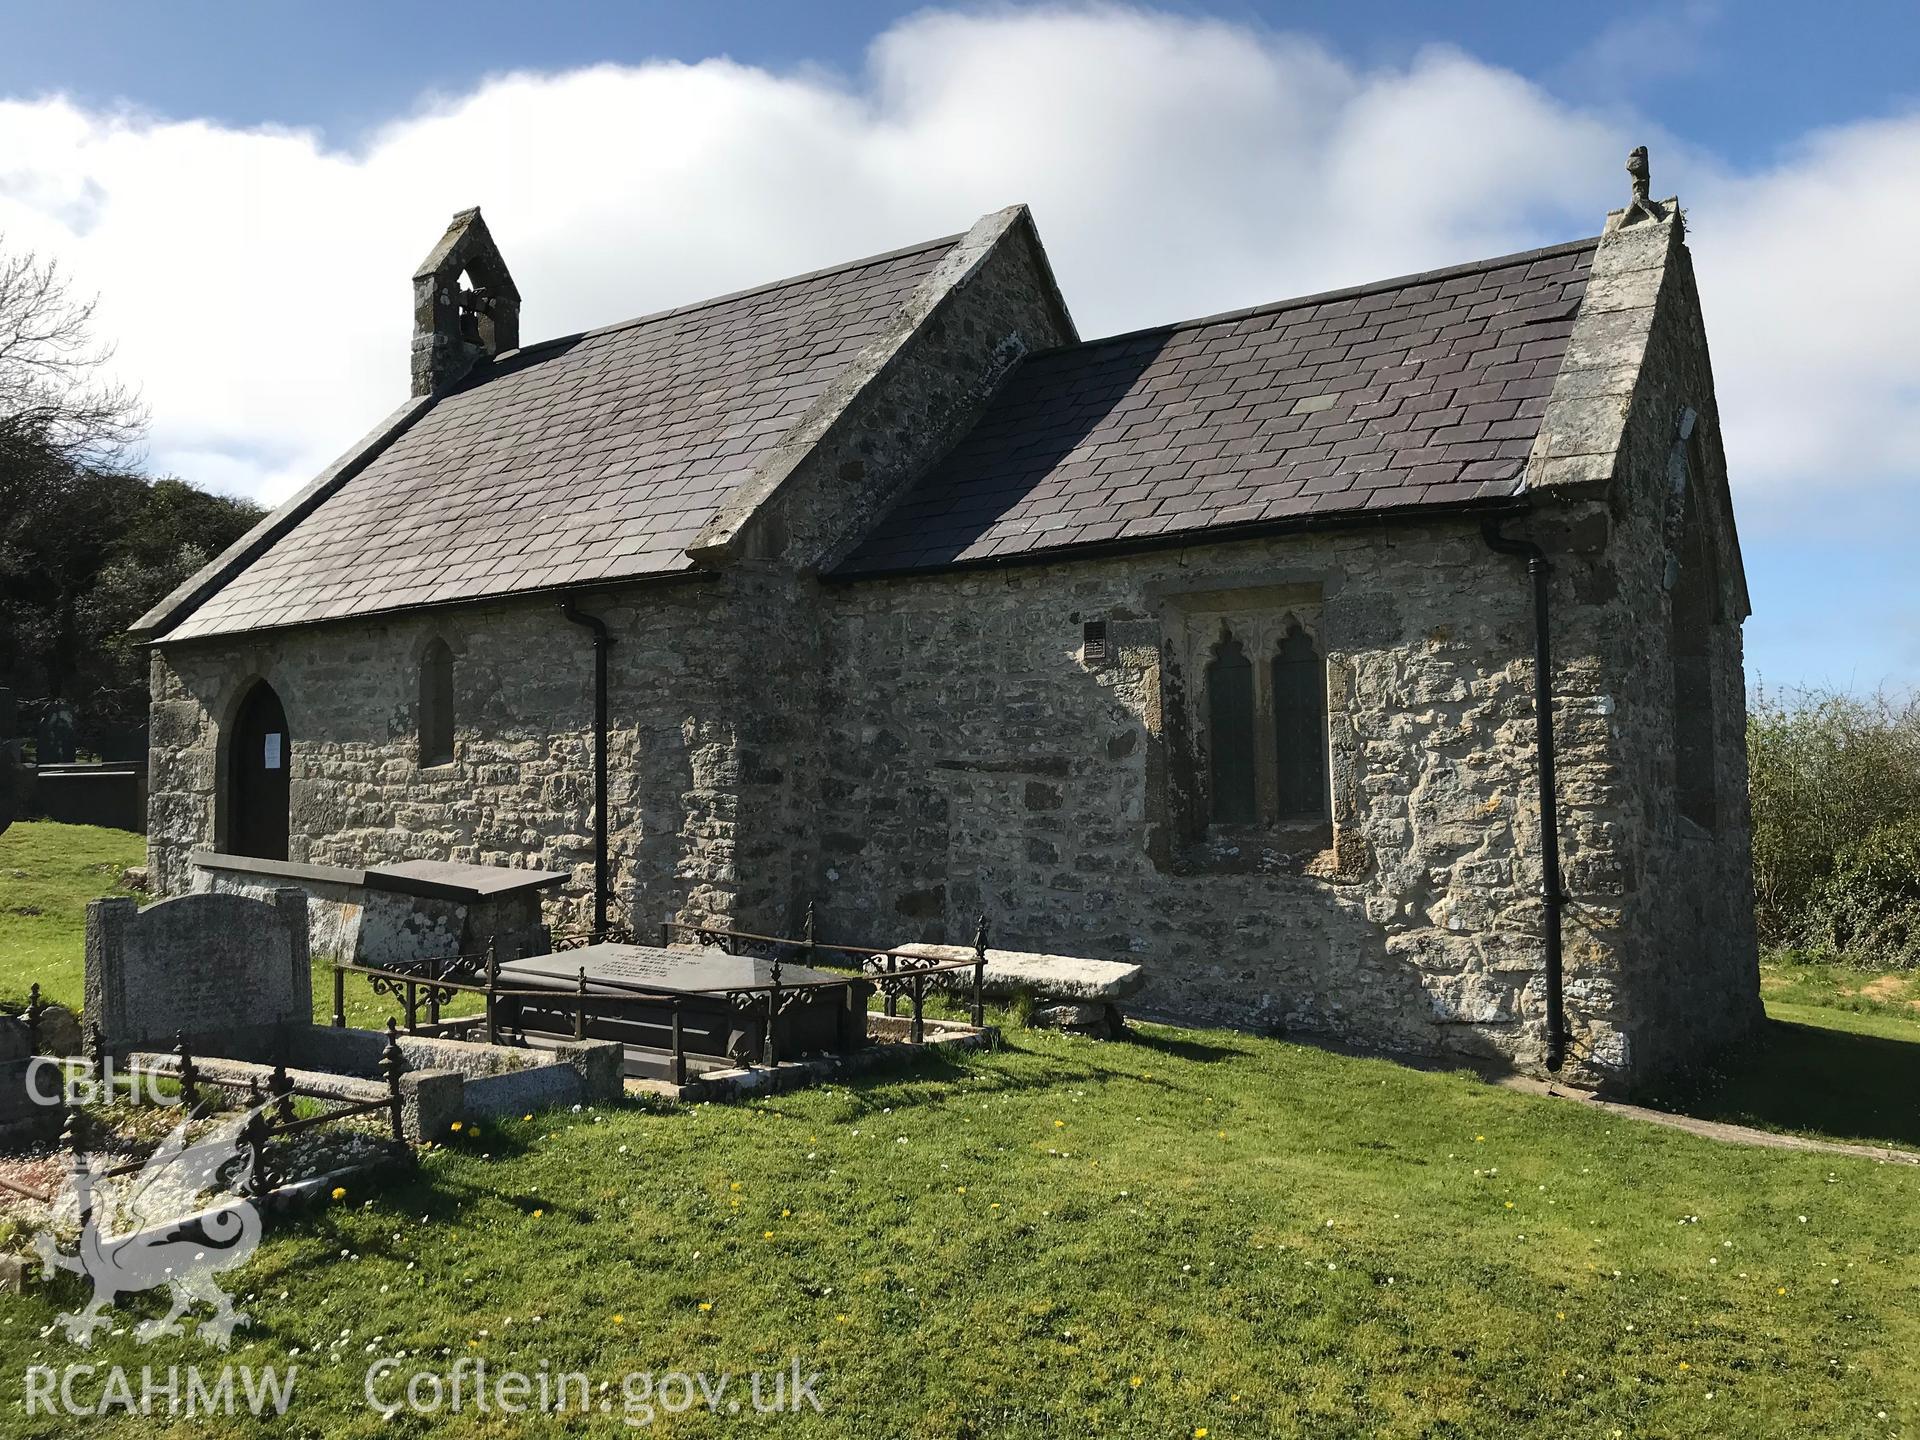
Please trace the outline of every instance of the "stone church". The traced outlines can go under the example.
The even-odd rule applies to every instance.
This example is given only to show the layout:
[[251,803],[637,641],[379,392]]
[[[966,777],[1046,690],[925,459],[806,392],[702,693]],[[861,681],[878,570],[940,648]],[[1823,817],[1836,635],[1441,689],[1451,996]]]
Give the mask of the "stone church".
[[1593,238],[1091,341],[1079,338],[1026,208],[990,213],[964,233],[551,341],[520,341],[520,294],[477,209],[459,213],[413,278],[412,396],[340,460],[138,623],[151,649],[151,876],[164,894],[191,888],[196,851],[353,867],[428,857],[569,872],[554,922],[650,929],[675,916],[789,934],[812,901],[822,938],[867,945],[969,939],[983,914],[999,946],[1144,962],[1147,1012],[1556,1069],[1583,1080],[1633,1085],[1742,1035],[1759,1014],[1750,878],[1741,625],[1749,611],[1699,299],[1677,202],[1651,200],[1637,151],[1632,200]]

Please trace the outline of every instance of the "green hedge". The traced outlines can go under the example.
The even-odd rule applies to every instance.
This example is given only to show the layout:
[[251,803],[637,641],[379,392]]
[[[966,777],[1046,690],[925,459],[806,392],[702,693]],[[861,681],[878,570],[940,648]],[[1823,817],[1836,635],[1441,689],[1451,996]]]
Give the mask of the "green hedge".
[[1840,852],[1831,872],[1817,885],[1802,922],[1803,947],[1880,968],[1914,968],[1920,965],[1920,819],[1908,818],[1880,826]]
[[1862,698],[1829,692],[1762,693],[1750,705],[1748,734],[1757,917],[1763,942],[1878,969],[1904,967],[1920,962],[1920,699]]

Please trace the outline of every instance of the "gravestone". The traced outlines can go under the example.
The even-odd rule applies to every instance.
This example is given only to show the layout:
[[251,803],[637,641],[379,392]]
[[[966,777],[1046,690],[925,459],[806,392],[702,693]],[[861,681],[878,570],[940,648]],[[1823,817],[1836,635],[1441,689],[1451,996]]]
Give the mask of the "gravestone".
[[11,689],[0,688],[0,833],[4,833],[15,817],[19,801],[20,781],[18,744],[16,738],[18,720],[16,704]]
[[0,833],[4,833],[15,817],[20,787],[20,776],[13,743],[0,738]]
[[[57,1073],[49,1082],[44,1076],[37,1079],[30,1073],[36,1051],[34,1032],[24,1018],[0,1015],[0,1152],[41,1144],[59,1131],[66,1112],[57,1101],[60,1083]],[[56,1103],[49,1103],[49,1093]]]
[[53,764],[73,764],[76,758],[77,724],[73,707],[63,702],[50,702],[43,713],[39,727],[36,763],[41,766]]
[[266,899],[210,894],[185,895],[141,909],[131,897],[96,900],[87,907],[84,1015],[117,1054],[132,1048],[171,1049],[179,1032],[197,1049],[237,1057],[269,1052],[284,1024],[305,1026],[312,1021],[312,1000],[305,893],[283,888]]

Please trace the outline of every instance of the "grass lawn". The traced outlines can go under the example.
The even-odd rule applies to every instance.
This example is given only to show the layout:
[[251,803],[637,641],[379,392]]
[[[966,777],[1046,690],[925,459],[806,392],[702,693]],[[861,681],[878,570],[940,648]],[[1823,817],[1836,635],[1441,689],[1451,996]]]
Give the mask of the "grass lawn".
[[1769,956],[1762,967],[1762,991],[1771,1013],[1804,1017],[1811,1008],[1823,1012],[1842,1010],[1857,1014],[1904,1021],[1920,1027],[1920,970],[1897,972],[1870,972],[1848,967],[1798,962],[1784,956]]
[[29,984],[38,981],[48,999],[78,1007],[82,990],[85,904],[93,898],[128,893],[119,886],[119,877],[127,867],[145,863],[145,837],[125,831],[41,822],[17,822],[0,834],[0,1000],[25,1000]]
[[[39,982],[47,999],[78,1008],[82,1000],[86,902],[103,896],[133,894],[118,884],[124,869],[145,863],[145,837],[125,831],[41,822],[18,822],[0,835],[0,1002],[23,1002],[32,983]],[[364,982],[354,982],[345,991],[348,1024],[383,1029],[388,1014],[404,1019],[400,1005],[393,998],[374,995]],[[331,965],[317,961],[312,971],[316,1020],[331,1019]],[[479,1002],[463,995],[442,1009],[447,1017],[476,1012]]]
[[1920,972],[1877,972],[1796,962],[1772,955],[1760,967],[1769,1028],[1743,1054],[1727,1057],[1717,1071],[1669,1096],[1647,1097],[1650,1103],[1704,1118],[1791,1133],[1920,1150]]
[[[717,1414],[656,1415],[656,1432],[684,1436],[1684,1436],[1895,1437],[1920,1428],[1920,1168],[1730,1146],[1481,1083],[1234,1033],[1143,1026],[1134,1040],[1109,1044],[1016,1030],[1003,1050],[941,1067],[738,1105],[555,1112],[449,1136],[406,1185],[343,1201],[274,1230],[246,1268],[225,1279],[253,1316],[230,1359],[300,1369],[289,1421],[123,1420],[87,1422],[87,1434],[552,1435],[556,1422],[473,1412],[379,1419],[364,1396],[369,1364],[406,1353],[375,1394],[392,1401],[409,1375],[483,1357],[491,1371],[580,1371],[610,1386],[564,1433],[623,1435],[621,1376],[642,1370],[734,1374]],[[1,1433],[79,1433],[27,1424],[15,1378],[30,1364],[186,1365],[207,1355],[193,1338],[139,1346],[123,1333],[82,1352],[45,1327],[84,1293],[71,1280],[0,1301]],[[778,1370],[800,1356],[825,1413],[762,1418],[725,1412],[753,1370]]]

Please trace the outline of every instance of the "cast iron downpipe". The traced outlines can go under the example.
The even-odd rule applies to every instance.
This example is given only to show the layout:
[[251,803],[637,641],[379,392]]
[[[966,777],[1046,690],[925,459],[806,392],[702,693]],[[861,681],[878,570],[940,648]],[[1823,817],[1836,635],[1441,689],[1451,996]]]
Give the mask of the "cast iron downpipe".
[[608,732],[608,654],[612,641],[605,621],[580,611],[572,597],[561,602],[563,618],[592,630],[594,650],[594,859],[595,872],[593,936],[597,941],[607,932],[610,888],[608,849],[608,794],[607,771]]
[[1566,1035],[1563,994],[1562,919],[1563,894],[1560,871],[1550,641],[1550,565],[1543,550],[1531,541],[1510,538],[1501,532],[1502,517],[1487,517],[1483,522],[1483,539],[1493,551],[1526,559],[1532,589],[1535,630],[1534,654],[1537,768],[1538,772],[1542,878],[1541,883],[1545,929],[1545,978],[1547,993],[1547,1069],[1557,1073],[1565,1063]]

